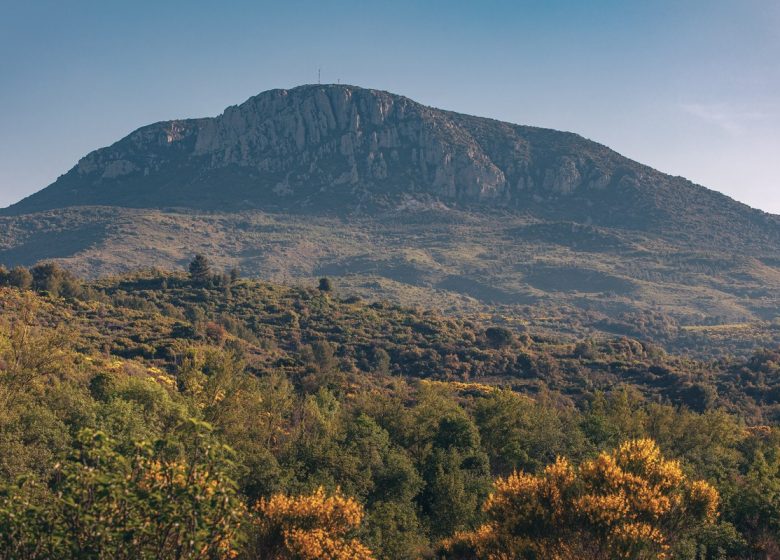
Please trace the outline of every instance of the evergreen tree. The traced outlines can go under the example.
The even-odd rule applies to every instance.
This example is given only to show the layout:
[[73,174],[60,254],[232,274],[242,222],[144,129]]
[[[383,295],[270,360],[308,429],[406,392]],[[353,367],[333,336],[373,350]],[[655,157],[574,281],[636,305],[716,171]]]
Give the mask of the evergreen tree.
[[331,292],[333,289],[333,283],[328,277],[324,277],[319,280],[318,289],[323,292]]
[[203,254],[197,254],[190,263],[189,268],[189,274],[192,281],[199,283],[204,283],[210,278],[211,268],[208,260]]
[[42,263],[35,266],[30,270],[32,277],[32,287],[39,292],[47,292],[53,296],[59,296],[64,276],[64,272],[56,263]]
[[445,417],[440,420],[432,442],[432,450],[422,466],[422,476],[426,486],[418,498],[422,512],[428,517],[431,533],[437,537],[443,537],[459,531],[472,528],[480,518],[480,508],[482,501],[488,494],[490,485],[488,458],[480,447],[479,435],[475,426],[464,413]]
[[514,339],[511,331],[504,327],[490,327],[485,330],[485,335],[490,345],[495,348],[502,348],[510,345]]

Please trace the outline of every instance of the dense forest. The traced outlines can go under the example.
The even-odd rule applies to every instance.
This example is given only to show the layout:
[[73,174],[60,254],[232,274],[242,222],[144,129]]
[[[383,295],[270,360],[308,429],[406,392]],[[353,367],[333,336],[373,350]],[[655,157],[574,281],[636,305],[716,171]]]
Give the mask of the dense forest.
[[351,297],[325,278],[311,288],[287,287],[241,278],[239,272],[215,273],[204,258],[195,258],[186,273],[151,270],[86,282],[51,264],[0,271],[0,559],[80,558],[459,559],[691,558],[780,558],[780,351],[760,349],[751,357],[704,361],[667,354],[659,345],[627,337],[567,341],[510,328],[497,316],[450,316]]

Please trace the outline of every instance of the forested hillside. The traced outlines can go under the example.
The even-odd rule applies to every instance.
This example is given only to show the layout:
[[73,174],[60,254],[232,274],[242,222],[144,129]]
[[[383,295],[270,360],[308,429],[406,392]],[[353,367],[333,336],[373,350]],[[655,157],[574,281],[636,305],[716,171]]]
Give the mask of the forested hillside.
[[519,330],[497,316],[475,315],[453,319],[433,312],[359,300],[326,279],[309,288],[293,288],[213,273],[205,259],[194,260],[188,274],[154,271],[84,282],[51,264],[0,272],[0,478],[0,558],[391,558],[773,558],[780,553],[780,430],[774,427],[778,418],[780,352],[764,349],[750,358],[705,362],[669,355],[654,345],[625,337],[570,341]]

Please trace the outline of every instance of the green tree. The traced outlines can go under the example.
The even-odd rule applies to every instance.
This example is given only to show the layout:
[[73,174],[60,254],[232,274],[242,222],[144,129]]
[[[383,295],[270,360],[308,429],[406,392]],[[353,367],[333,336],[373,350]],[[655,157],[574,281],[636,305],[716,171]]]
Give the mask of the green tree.
[[283,473],[275,455],[280,455],[288,440],[292,413],[296,401],[292,386],[285,377],[277,373],[261,378],[247,372],[245,364],[234,352],[210,349],[203,352],[194,352],[182,369],[180,375],[185,393],[222,438],[230,442],[243,467],[239,481],[243,492],[251,498],[255,499],[281,490]]
[[333,283],[328,277],[324,277],[319,279],[318,288],[320,291],[325,293],[333,291]]
[[489,344],[495,348],[502,348],[511,345],[514,339],[512,331],[505,327],[494,326],[492,327],[488,327],[485,331],[485,336]]
[[373,351],[374,369],[375,373],[382,375],[387,375],[390,373],[391,359],[387,351],[380,347],[375,347]]
[[481,519],[480,506],[488,493],[491,483],[488,458],[481,449],[478,431],[469,418],[463,414],[441,418],[434,438],[432,450],[422,465],[422,474],[425,485],[418,499],[421,509],[427,517],[432,536],[440,538],[456,531],[471,528]]
[[647,414],[644,400],[641,395],[635,388],[622,387],[606,395],[600,392],[596,394],[589,404],[582,423],[583,430],[589,440],[599,447],[608,446],[614,446],[629,438],[640,438],[645,432]]
[[584,445],[584,439],[576,423],[575,411],[556,406],[541,399],[535,400],[509,390],[497,390],[477,400],[474,409],[474,416],[480,433],[482,444],[490,459],[491,469],[494,475],[505,476],[519,469],[533,472],[554,461],[558,455],[579,455]]
[[59,295],[62,285],[64,277],[64,272],[56,263],[42,263],[35,266],[30,270],[32,277],[32,287],[39,292],[46,292],[55,297]]
[[303,378],[304,387],[310,392],[314,392],[320,388],[325,388],[337,392],[342,390],[346,384],[346,376],[340,369],[335,346],[326,340],[319,340],[313,342],[310,346],[306,346],[301,349],[301,358],[306,362],[308,375]]
[[13,268],[8,272],[7,279],[8,284],[23,290],[27,290],[31,289],[33,281],[32,275],[28,269],[20,266],[18,266]]
[[757,557],[774,558],[780,553],[780,447],[762,445],[757,449],[750,451],[751,456],[745,474],[735,479],[729,486],[724,498],[726,502],[726,516],[747,539],[751,544],[751,553]]
[[210,279],[211,273],[211,268],[209,260],[203,254],[197,254],[190,263],[188,268],[190,277],[192,281],[201,284],[205,284]]

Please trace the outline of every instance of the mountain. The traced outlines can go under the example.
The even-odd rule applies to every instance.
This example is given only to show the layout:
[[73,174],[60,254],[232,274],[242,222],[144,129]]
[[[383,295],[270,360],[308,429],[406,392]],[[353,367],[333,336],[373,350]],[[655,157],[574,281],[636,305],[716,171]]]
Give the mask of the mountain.
[[759,235],[762,241],[778,241],[780,228],[778,220],[680,178],[671,177],[634,162],[601,145],[574,134],[512,124],[430,108],[402,96],[344,85],[309,86],[264,92],[214,118],[167,121],[140,128],[112,146],[91,152],[57,182],[8,209],[15,214],[74,206],[97,205],[152,208],[175,207],[230,210],[257,209],[310,210],[386,207],[405,194],[448,202],[527,211],[546,217],[646,230],[674,227],[706,236],[713,220],[727,225],[734,235]]
[[87,276],[143,266],[180,267],[198,250],[207,254],[220,266],[240,266],[245,272],[280,281],[304,280],[323,274],[340,277],[340,286],[364,295],[389,297],[409,303],[494,312],[504,305],[514,315],[521,307],[532,324],[556,314],[567,316],[573,331],[692,335],[683,329],[729,325],[763,333],[749,343],[773,339],[768,326],[780,313],[780,219],[681,178],[666,175],[575,134],[513,124],[435,109],[387,92],[342,85],[309,85],[261,93],[213,118],[175,120],[144,126],[112,145],[90,153],[52,185],[0,212],[0,262],[13,266],[52,258]]

